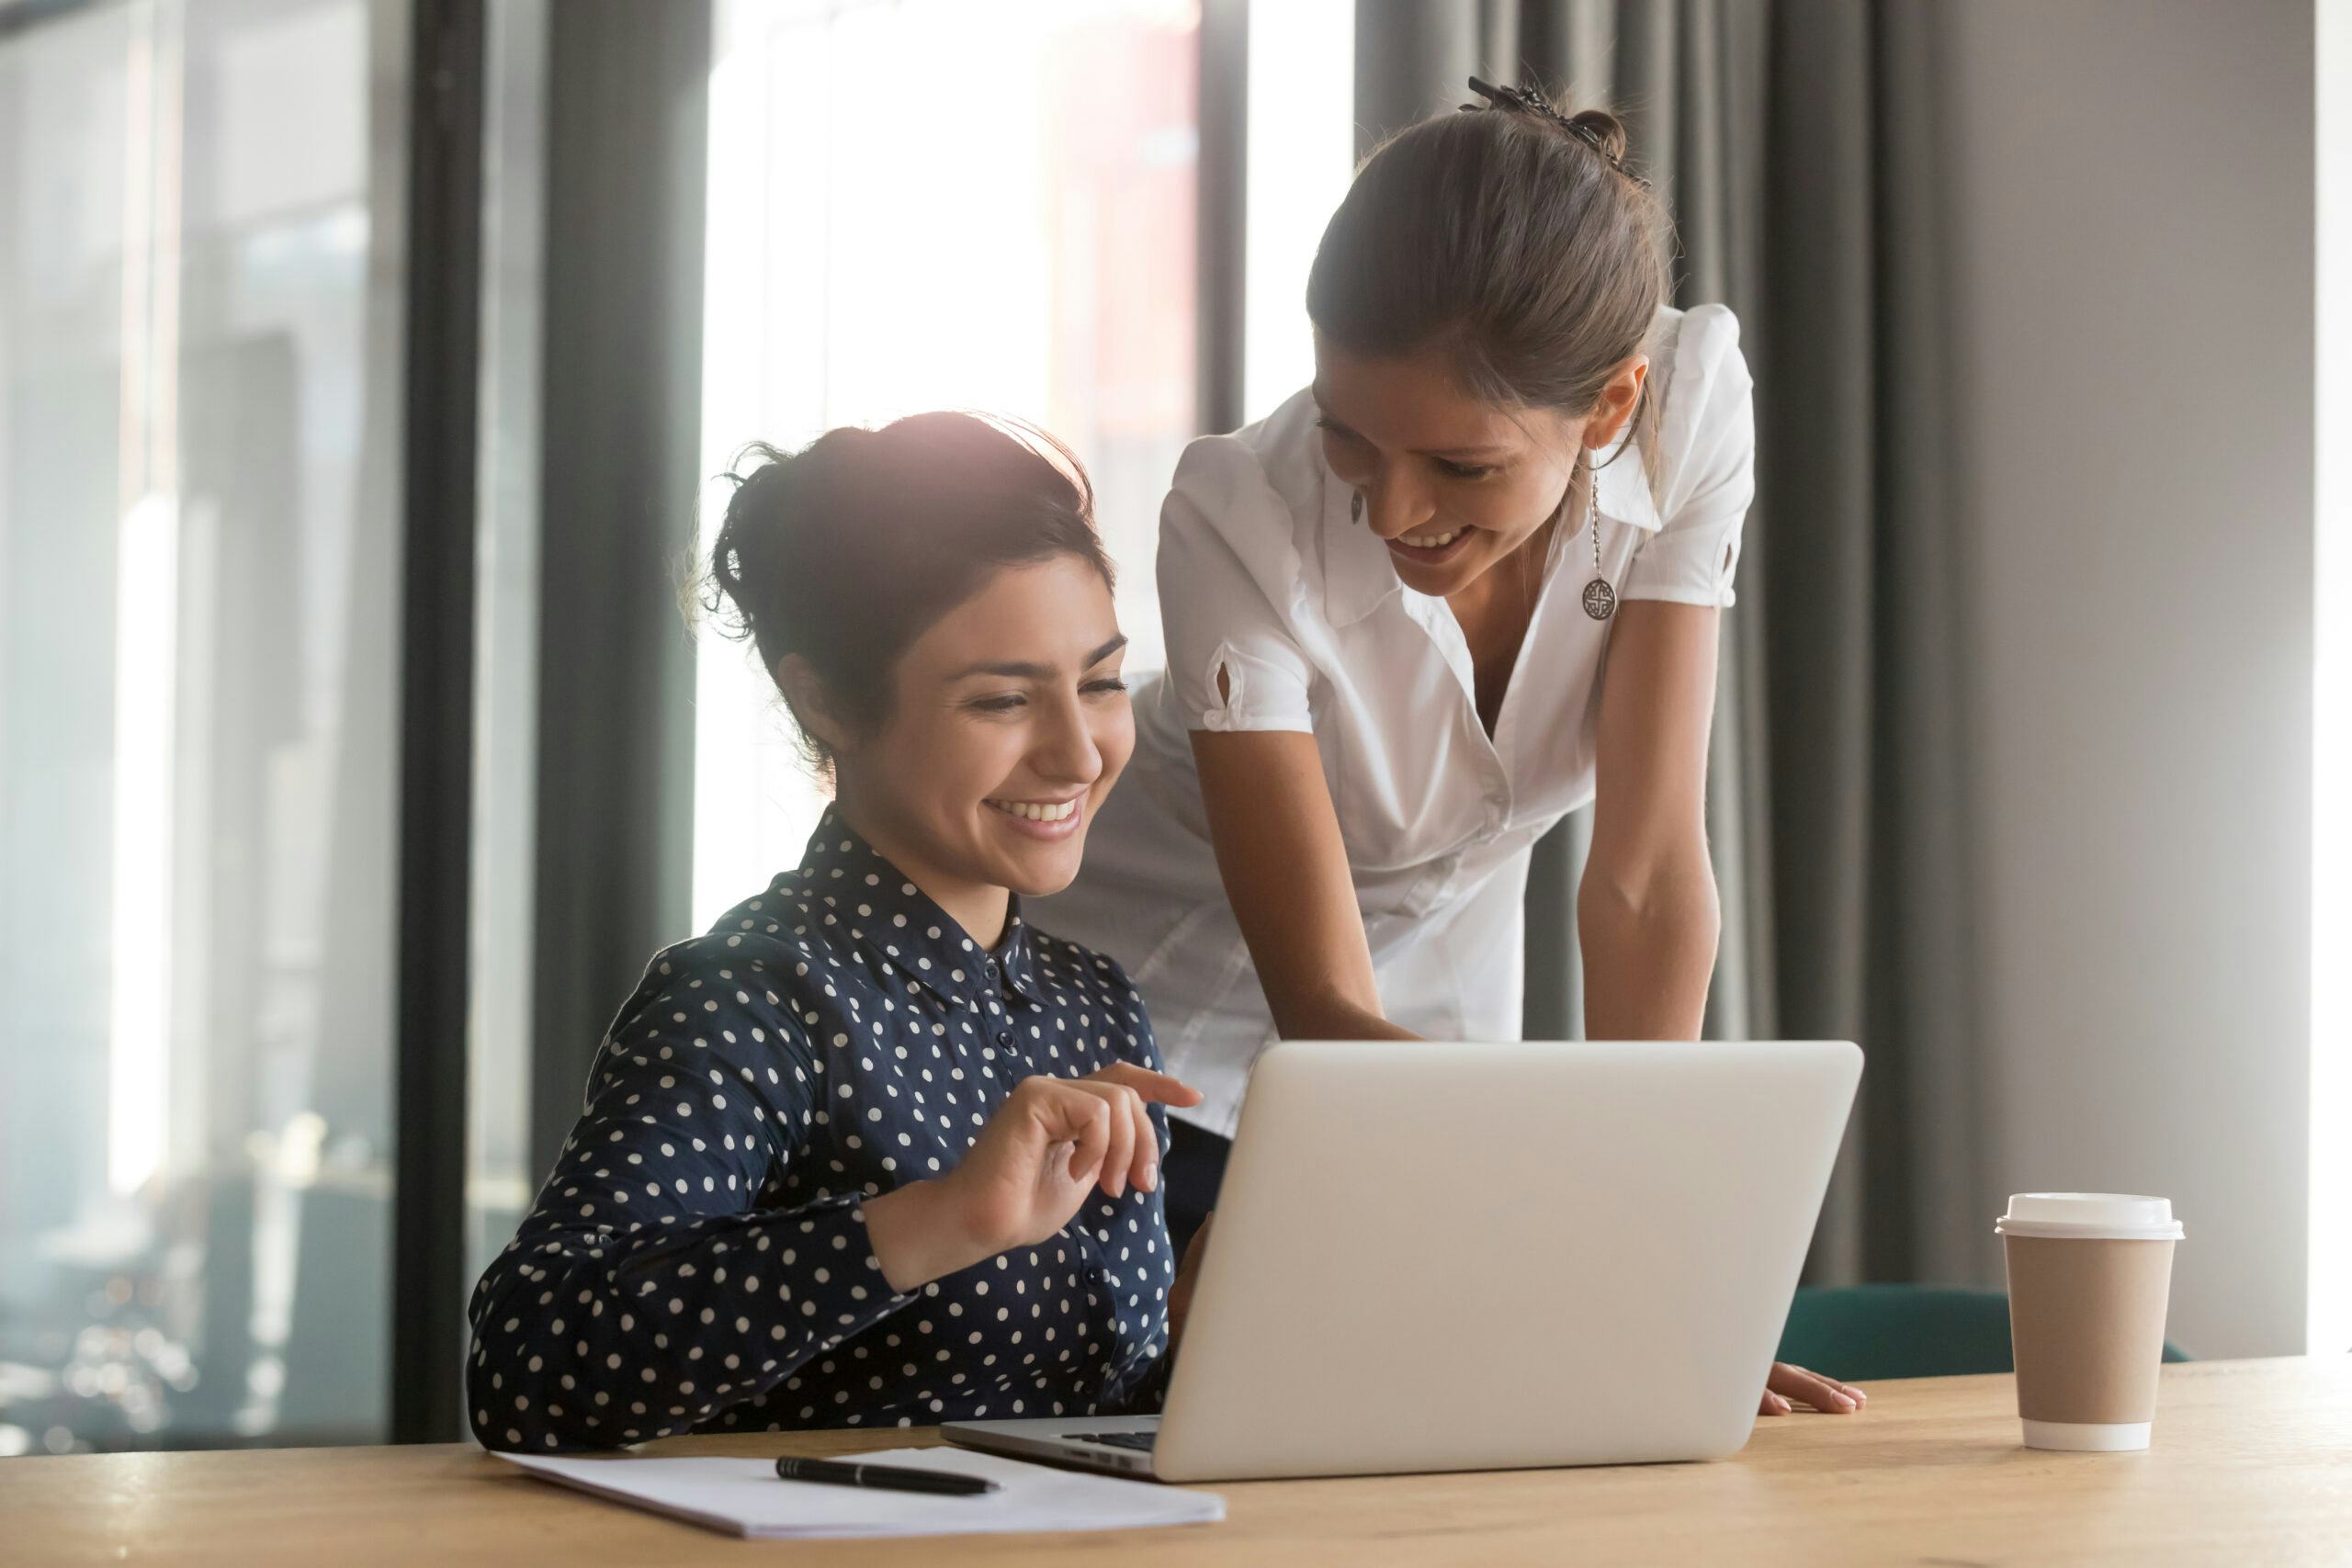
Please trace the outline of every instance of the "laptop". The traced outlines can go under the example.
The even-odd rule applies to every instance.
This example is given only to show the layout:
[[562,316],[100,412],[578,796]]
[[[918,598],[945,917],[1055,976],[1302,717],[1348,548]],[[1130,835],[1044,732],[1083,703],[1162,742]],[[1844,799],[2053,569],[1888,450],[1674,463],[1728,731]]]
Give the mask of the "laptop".
[[957,1422],[941,1428],[946,1441],[987,1451],[1173,1483],[1710,1460],[1737,1452],[1750,1433],[1862,1069],[1851,1043],[1287,1043],[1272,1045],[1256,1063],[1162,1416]]

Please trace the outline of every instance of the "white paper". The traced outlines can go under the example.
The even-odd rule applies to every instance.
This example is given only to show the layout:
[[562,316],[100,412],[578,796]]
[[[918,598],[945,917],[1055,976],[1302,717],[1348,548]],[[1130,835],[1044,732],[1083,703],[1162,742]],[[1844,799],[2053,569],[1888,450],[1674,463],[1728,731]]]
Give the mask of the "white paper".
[[1222,1521],[1225,1499],[1216,1495],[1043,1466],[1001,1456],[944,1447],[839,1456],[858,1462],[894,1464],[985,1477],[1000,1483],[999,1493],[958,1497],[781,1480],[771,1459],[601,1457],[581,1458],[500,1455],[541,1477],[729,1534],[760,1539],[842,1538],[1132,1529]]

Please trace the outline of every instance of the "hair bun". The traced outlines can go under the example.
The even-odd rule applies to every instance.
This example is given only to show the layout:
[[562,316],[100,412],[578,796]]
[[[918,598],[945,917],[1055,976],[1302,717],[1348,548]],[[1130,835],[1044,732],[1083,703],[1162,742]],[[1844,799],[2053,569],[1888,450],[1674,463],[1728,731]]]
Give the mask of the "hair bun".
[[1623,121],[1607,108],[1587,108],[1564,118],[1568,129],[1593,145],[1613,163],[1622,164],[1629,149],[1629,136]]
[[[702,604],[727,635],[753,641],[763,666],[780,679],[783,660],[797,655],[813,671],[837,719],[854,728],[873,724],[889,710],[895,662],[924,630],[981,587],[998,569],[1069,557],[1091,568],[1108,589],[1116,579],[1093,523],[1091,488],[1076,457],[1046,433],[1022,422],[962,412],[912,414],[876,429],[836,427],[794,453],[756,441],[743,449],[728,478],[735,484],[707,565]],[[803,723],[804,756],[820,775],[831,765],[831,752]]]
[[1639,185],[1647,184],[1624,165],[1629,139],[1623,121],[1605,108],[1590,108],[1571,114],[1539,86],[1497,86],[1473,75],[1467,82],[1472,91],[1486,102],[1461,106],[1466,111],[1493,110],[1555,127],[1599,153],[1611,168]]

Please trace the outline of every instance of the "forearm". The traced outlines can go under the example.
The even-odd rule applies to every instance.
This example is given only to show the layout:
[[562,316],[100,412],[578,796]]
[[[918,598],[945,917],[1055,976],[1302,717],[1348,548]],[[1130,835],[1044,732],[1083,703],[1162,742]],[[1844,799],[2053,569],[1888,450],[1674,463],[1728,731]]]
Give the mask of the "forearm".
[[1278,1034],[1284,1039],[1346,1040],[1418,1039],[1417,1035],[1386,1019],[1374,994],[1370,998],[1338,989],[1303,989],[1294,992],[1270,984],[1267,995]]
[[1620,874],[1599,863],[1587,867],[1577,902],[1579,942],[1584,969],[1586,1037],[1603,1040],[1694,1040],[1699,1037],[1720,933],[1720,908],[1713,872],[1702,854],[1642,874]]
[[1292,732],[1220,734],[1194,733],[1193,743],[1220,877],[1250,954],[1278,1035],[1285,1039],[1416,1039],[1385,1018],[1347,853],[1313,736]]
[[874,1253],[891,1289],[906,1293],[985,1259],[1000,1250],[979,1238],[964,1214],[950,1182],[936,1179],[918,1181],[865,1201],[864,1208]]

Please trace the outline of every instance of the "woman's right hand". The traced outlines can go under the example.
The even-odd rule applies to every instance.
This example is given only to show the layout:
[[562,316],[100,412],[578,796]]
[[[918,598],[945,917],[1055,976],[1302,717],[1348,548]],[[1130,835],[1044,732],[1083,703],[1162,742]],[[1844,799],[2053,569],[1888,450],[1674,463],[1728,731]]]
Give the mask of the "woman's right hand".
[[1022,1080],[989,1118],[971,1148],[950,1174],[870,1199],[864,1206],[876,1255],[894,1290],[907,1291],[1009,1249],[1042,1242],[1069,1223],[1092,1190],[1117,1198],[1129,1188],[1150,1191],[1158,1186],[1159,1142],[1146,1108],[1148,1104],[1195,1106],[1202,1095],[1170,1076],[1122,1063],[1079,1080],[1035,1075]]

